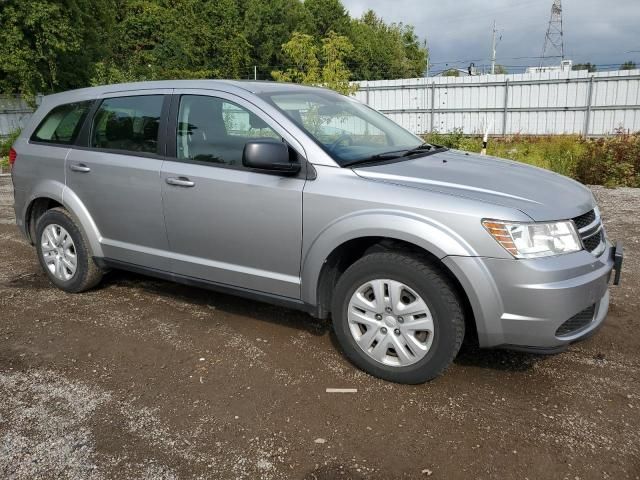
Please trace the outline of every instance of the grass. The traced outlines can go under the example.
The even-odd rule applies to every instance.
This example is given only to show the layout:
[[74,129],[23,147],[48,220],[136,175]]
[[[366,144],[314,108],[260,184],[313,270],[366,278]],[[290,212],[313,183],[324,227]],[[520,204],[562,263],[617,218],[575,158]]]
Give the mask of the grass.
[[[547,169],[568,176],[586,184],[603,185],[610,187],[623,186],[640,187],[640,133],[633,134],[617,133],[609,137],[586,140],[578,136],[570,135],[542,136],[525,136],[517,135],[504,138],[491,138],[488,143],[487,154],[518,161]],[[478,136],[465,136],[459,130],[449,134],[431,133],[423,136],[427,142],[472,152],[480,152],[483,140]]]

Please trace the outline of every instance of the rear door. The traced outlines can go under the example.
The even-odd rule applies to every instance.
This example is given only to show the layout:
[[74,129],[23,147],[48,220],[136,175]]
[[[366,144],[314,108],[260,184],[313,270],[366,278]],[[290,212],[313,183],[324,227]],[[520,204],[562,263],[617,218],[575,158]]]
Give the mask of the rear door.
[[186,276],[292,298],[300,298],[300,264],[302,237],[302,194],[305,182],[305,174],[289,177],[247,170],[242,164],[242,151],[249,140],[269,138],[279,142],[284,140],[299,153],[304,152],[298,142],[263,112],[245,100],[227,93],[185,90],[174,97],[168,141],[173,141],[174,160],[166,159],[162,171],[162,192],[169,244],[174,260],[173,272]]
[[66,162],[67,185],[73,194],[77,195],[88,210],[100,233],[105,257],[123,262],[169,271],[170,263],[166,256],[168,245],[162,209],[160,175],[164,146],[160,133],[165,125],[162,112],[168,110],[171,90],[145,90],[105,95],[100,99],[100,103],[82,134],[85,135],[85,145],[71,150]]

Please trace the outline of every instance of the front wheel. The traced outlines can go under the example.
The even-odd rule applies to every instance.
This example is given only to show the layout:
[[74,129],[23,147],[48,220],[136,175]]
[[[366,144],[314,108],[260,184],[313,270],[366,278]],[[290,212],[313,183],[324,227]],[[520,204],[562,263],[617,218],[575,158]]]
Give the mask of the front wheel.
[[441,374],[451,363],[459,351],[464,335],[464,318],[462,306],[452,282],[439,266],[425,256],[391,252],[381,252],[367,255],[356,262],[346,270],[339,280],[334,293],[332,309],[334,331],[345,354],[356,366],[377,377],[394,382],[413,384],[425,382]]

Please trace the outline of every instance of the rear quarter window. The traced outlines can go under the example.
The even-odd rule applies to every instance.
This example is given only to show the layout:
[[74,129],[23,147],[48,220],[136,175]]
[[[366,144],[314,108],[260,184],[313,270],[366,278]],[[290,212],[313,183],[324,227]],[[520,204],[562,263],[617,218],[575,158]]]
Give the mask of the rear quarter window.
[[45,117],[35,131],[31,138],[32,141],[66,145],[73,144],[91,107],[91,101],[79,102],[61,105],[53,108]]

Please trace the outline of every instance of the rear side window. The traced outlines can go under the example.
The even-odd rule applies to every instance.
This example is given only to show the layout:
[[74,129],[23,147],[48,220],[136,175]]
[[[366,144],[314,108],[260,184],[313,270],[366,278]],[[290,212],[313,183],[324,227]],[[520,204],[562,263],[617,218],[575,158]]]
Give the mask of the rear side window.
[[73,143],[82,126],[84,120],[91,106],[91,101],[80,102],[61,105],[54,108],[49,112],[31,137],[32,141],[44,142],[48,143],[68,145]]
[[105,99],[101,104],[93,120],[91,138],[91,147],[102,149],[149,153],[158,153],[158,134],[164,95],[147,95],[145,96],[133,96]]

